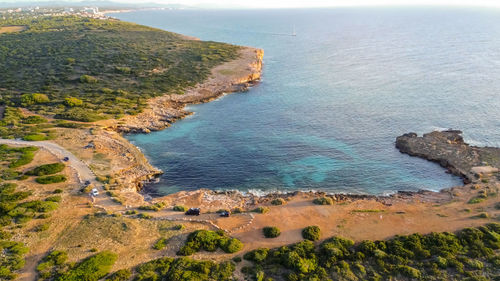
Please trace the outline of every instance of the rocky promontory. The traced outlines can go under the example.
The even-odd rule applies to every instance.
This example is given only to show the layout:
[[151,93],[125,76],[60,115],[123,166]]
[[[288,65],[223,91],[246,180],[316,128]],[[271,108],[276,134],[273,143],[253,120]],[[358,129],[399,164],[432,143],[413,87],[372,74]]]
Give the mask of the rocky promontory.
[[259,81],[261,76],[263,58],[264,54],[263,50],[249,47],[242,47],[239,54],[239,58],[232,61],[221,64],[213,69],[211,75],[205,82],[201,83],[194,87],[186,90],[183,94],[166,94],[148,101],[148,107],[140,114],[133,116],[127,116],[119,120],[114,120],[114,122],[101,122],[106,126],[111,129],[121,133],[147,133],[164,129],[177,120],[191,114],[191,112],[185,110],[185,106],[189,104],[197,104],[211,101],[226,93],[239,92],[244,91]]
[[408,133],[396,138],[396,147],[401,152],[409,155],[423,158],[437,163],[446,168],[452,173],[463,178],[465,183],[469,183],[482,176],[487,175],[499,176],[500,163],[500,148],[471,146],[465,142],[462,136],[462,132],[458,130],[447,130],[443,131],[436,131],[425,134],[420,137],[415,133]]

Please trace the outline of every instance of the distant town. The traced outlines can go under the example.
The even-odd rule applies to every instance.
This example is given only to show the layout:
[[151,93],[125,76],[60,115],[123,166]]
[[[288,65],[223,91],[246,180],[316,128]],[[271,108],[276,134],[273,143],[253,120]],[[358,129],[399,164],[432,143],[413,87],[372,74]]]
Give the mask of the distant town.
[[[0,20],[5,20],[15,18],[22,18],[26,16],[32,17],[43,16],[63,16],[74,15],[99,19],[107,19],[106,13],[117,12],[124,12],[134,10],[138,10],[140,8],[106,7],[102,7],[100,8],[96,6],[84,7],[42,7],[36,6],[34,7],[4,8],[5,9],[0,8]],[[141,8],[140,10],[163,10],[184,9],[182,8],[161,7],[163,8]]]

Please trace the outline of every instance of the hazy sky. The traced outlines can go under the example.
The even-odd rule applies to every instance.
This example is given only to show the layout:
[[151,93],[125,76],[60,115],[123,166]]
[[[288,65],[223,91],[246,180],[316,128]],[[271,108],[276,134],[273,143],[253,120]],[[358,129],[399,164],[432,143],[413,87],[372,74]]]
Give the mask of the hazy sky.
[[[277,8],[284,7],[288,8],[303,7],[316,7],[339,6],[382,5],[434,5],[475,6],[500,6],[500,0],[152,0],[147,2],[170,3],[176,3],[190,5],[200,5],[209,6],[213,3],[213,6],[219,6],[232,7],[236,6],[240,7],[263,8]],[[123,0],[119,2],[142,2],[135,0]]]
[[[137,4],[144,3],[181,4],[187,5],[208,7],[217,8],[288,8],[311,7],[325,7],[348,6],[372,6],[395,5],[435,5],[458,6],[483,6],[500,7],[500,0],[141,0],[112,0],[110,1],[125,3],[133,3]],[[20,0],[0,0],[0,3],[15,3]],[[23,0],[21,1],[40,2],[46,2],[49,0]],[[80,2],[81,0],[62,0],[70,3],[76,1]]]

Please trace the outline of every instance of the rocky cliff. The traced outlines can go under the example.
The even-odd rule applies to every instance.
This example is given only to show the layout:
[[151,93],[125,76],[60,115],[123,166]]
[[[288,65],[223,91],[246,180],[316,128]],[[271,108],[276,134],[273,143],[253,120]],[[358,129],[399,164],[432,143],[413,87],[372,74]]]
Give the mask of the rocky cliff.
[[215,99],[226,93],[239,92],[244,91],[260,80],[261,76],[263,56],[264,54],[263,50],[253,48],[245,47],[241,49],[239,58],[233,61],[225,63],[214,68],[209,79],[203,83],[189,89],[183,94],[166,95],[156,98],[150,100],[148,108],[142,113],[135,116],[128,116],[116,121],[104,124],[109,128],[122,133],[148,133],[152,131],[162,130],[178,119],[185,117],[192,113],[185,110],[185,105],[207,102]]

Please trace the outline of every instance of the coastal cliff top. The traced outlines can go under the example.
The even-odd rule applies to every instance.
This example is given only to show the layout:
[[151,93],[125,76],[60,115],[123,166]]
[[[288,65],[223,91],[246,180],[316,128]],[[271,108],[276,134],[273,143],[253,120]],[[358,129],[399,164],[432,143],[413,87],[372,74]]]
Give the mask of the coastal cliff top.
[[191,40],[181,35],[154,28],[112,19],[96,19],[74,16],[62,16],[0,20],[0,26],[24,26],[22,31],[0,34],[0,88],[2,92],[1,101],[11,107],[22,107],[36,113],[61,119],[89,122],[105,119],[120,118],[126,115],[135,115],[143,111],[149,99],[166,94],[183,94],[185,90],[205,81],[212,73],[212,69],[221,64],[235,60],[240,56],[241,47],[223,43]]

